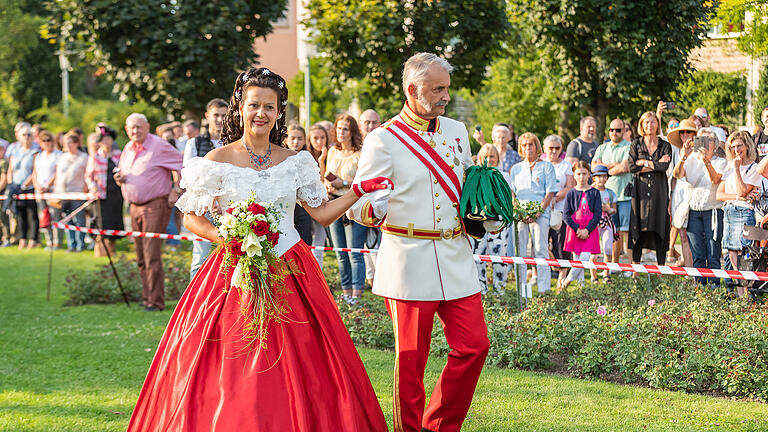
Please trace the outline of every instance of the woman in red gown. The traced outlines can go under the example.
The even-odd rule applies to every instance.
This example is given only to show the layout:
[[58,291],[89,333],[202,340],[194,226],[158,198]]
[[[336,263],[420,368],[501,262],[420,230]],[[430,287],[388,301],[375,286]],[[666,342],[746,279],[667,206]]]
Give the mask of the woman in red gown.
[[187,190],[176,205],[185,213],[185,225],[192,233],[221,244],[217,228],[206,219],[205,212],[227,207],[230,202],[254,197],[280,210],[280,237],[274,252],[293,265],[293,272],[284,278],[286,289],[279,292],[289,309],[283,320],[265,322],[268,334],[264,347],[247,339],[245,328],[249,319],[243,312],[240,289],[230,286],[231,270],[226,276],[221,270],[223,251],[221,247],[207,259],[180,300],[163,335],[130,421],[128,431],[223,431],[228,432],[281,431],[387,431],[387,427],[378,401],[314,256],[293,227],[293,206],[297,199],[313,218],[326,225],[341,216],[358,198],[358,194],[382,188],[383,178],[364,182],[342,197],[328,202],[316,162],[308,152],[295,153],[281,146],[285,135],[285,109],[287,94],[283,78],[261,67],[238,75],[225,122],[222,147],[201,158],[190,159],[182,172],[182,186]]

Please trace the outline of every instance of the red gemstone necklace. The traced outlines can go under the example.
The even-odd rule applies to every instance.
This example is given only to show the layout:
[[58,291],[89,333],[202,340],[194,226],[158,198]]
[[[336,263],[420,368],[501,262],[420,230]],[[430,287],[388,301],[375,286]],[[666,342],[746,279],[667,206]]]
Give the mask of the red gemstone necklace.
[[249,156],[251,162],[253,166],[259,169],[265,169],[271,166],[271,142],[269,143],[267,152],[263,155],[259,155],[252,152],[248,146],[242,140],[243,145],[247,152]]

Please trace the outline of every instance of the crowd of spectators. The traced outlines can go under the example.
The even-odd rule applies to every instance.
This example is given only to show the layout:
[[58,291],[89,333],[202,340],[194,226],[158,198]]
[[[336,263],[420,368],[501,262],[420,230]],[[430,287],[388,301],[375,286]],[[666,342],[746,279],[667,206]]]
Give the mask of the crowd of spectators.
[[[565,146],[562,136],[550,135],[542,140],[530,131],[516,136],[511,124],[495,123],[489,144],[479,126],[472,136],[481,145],[475,162],[497,168],[508,182],[514,197],[522,203],[538,202],[542,210],[516,225],[471,241],[476,254],[535,256],[545,258],[664,263],[714,269],[740,266],[744,246],[743,225],[756,225],[768,207],[768,137],[763,130],[730,132],[729,127],[712,125],[706,108],[698,108],[689,118],[661,120],[668,106],[660,101],[656,112],[646,111],[635,124],[621,119],[611,120],[602,143],[595,119],[587,116],[579,122],[579,135]],[[15,142],[0,142],[0,189],[10,197],[2,202],[0,216],[1,245],[29,249],[43,245],[49,250],[63,248],[74,253],[93,248],[97,255],[114,254],[116,237],[87,236],[81,232],[57,230],[51,223],[75,212],[73,225],[122,230],[127,223],[136,231],[179,233],[182,219],[172,206],[181,192],[180,171],[183,163],[219,147],[227,101],[213,98],[207,106],[202,121],[172,122],[157,126],[153,135],[147,118],[137,112],[127,118],[124,126],[128,141],[121,151],[116,130],[102,123],[86,137],[80,128],[55,133],[21,121],[15,128]],[[289,126],[285,145],[293,150],[310,152],[318,163],[330,200],[344,193],[354,178],[365,136],[381,124],[379,113],[367,109],[357,119],[348,114],[312,125],[308,131],[296,124]],[[376,249],[382,233],[343,217],[325,229],[299,206],[295,207],[295,226],[308,245]],[[134,242],[144,290],[146,310],[163,310],[162,240],[136,238]],[[343,252],[336,254],[344,299],[353,305],[375,276],[375,255]],[[526,295],[549,291],[555,277],[557,290],[584,279],[583,273],[541,265],[529,269],[518,265],[516,277],[523,281]],[[508,284],[508,265],[477,263],[483,292],[502,294]],[[96,201],[84,211],[78,211],[85,201],[66,199],[13,200],[15,193],[90,193]],[[210,251],[211,243],[194,241],[190,278],[194,277]],[[591,282],[610,281],[610,271],[592,272]],[[323,250],[314,250],[318,263],[323,266]],[[768,107],[761,117],[768,126]],[[696,278],[703,284],[718,281]]]

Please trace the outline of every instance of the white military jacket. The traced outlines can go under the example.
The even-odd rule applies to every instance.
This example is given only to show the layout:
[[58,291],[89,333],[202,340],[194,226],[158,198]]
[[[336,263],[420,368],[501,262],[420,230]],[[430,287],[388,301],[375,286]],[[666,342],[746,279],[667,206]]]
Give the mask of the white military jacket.
[[462,228],[457,206],[449,197],[432,171],[388,129],[406,126],[411,134],[417,134],[430,145],[457,177],[459,184],[463,183],[465,167],[472,165],[471,154],[467,131],[463,123],[444,117],[439,117],[431,122],[416,115],[406,104],[401,113],[368,134],[363,144],[355,182],[382,176],[392,179],[394,187],[389,199],[388,212],[382,221],[373,216],[368,195],[360,199],[348,213],[356,221],[367,226],[382,226],[382,243],[376,261],[376,273],[372,293],[392,299],[431,301],[463,298],[480,292],[480,285],[469,239]]

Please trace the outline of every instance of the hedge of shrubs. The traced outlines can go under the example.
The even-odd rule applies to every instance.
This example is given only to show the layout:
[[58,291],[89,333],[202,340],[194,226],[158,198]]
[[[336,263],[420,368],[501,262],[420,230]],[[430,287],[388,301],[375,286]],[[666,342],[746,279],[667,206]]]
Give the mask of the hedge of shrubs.
[[[112,270],[108,263],[93,270],[86,270],[69,273],[64,280],[68,298],[64,305],[68,306],[77,306],[87,304],[106,304],[124,302],[123,298]],[[189,256],[174,253],[163,255],[163,262],[165,273],[165,300],[171,300],[179,299],[189,283]],[[133,302],[140,302],[142,298],[142,286],[136,259],[128,259],[124,254],[113,261],[121,282],[129,300]]]
[[[645,385],[661,389],[711,393],[767,401],[768,392],[768,307],[745,299],[737,299],[725,294],[723,289],[710,290],[681,277],[653,277],[634,280],[617,277],[611,284],[574,288],[562,293],[545,295],[535,299],[520,313],[516,296],[487,297],[484,301],[491,348],[487,361],[490,365],[531,370],[566,372],[572,375]],[[371,295],[361,307],[351,307],[338,303],[354,342],[381,349],[393,349],[394,343],[391,324],[382,301]],[[449,350],[436,319],[432,349],[434,353],[445,355]]]

